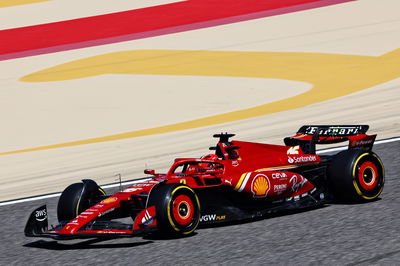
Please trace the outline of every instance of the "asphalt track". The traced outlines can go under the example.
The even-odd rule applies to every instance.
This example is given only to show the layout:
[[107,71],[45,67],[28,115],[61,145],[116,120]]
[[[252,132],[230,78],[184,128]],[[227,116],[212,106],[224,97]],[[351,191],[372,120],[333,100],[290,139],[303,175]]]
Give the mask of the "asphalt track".
[[367,204],[331,205],[303,212],[285,214],[247,223],[200,229],[195,235],[180,239],[160,239],[155,236],[100,241],[92,240],[56,241],[49,239],[42,240],[23,237],[23,228],[29,213],[37,206],[47,202],[50,215],[50,223],[55,223],[55,209],[57,198],[0,207],[0,214],[2,243],[0,247],[0,265],[41,265],[114,264],[118,265],[159,264],[171,265],[176,264],[225,264],[236,265],[249,264],[296,265],[300,264],[313,265],[400,265],[400,242],[398,238],[398,230],[400,223],[400,199],[398,195],[400,184],[398,173],[400,169],[400,142],[396,142],[376,145],[374,149],[381,157],[386,167],[386,184],[380,199]]

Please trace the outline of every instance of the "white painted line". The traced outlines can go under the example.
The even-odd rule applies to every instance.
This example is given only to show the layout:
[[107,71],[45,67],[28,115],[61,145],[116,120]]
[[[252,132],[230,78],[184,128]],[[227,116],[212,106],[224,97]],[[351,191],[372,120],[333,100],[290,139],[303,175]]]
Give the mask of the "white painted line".
[[[3,206],[16,204],[20,203],[27,202],[35,201],[50,198],[58,197],[61,195],[61,191],[56,193],[48,194],[25,198],[13,200],[8,201],[0,202],[0,207]],[[150,180],[150,178],[141,178],[131,181],[127,181],[125,182],[112,184],[101,186],[104,189],[112,188],[120,186],[132,185],[133,184],[145,181]]]
[[0,202],[0,206],[3,206],[15,204],[26,202],[34,201],[44,199],[57,197],[61,195],[61,193],[52,193],[54,194],[49,194],[38,196],[26,198],[14,200],[2,202]]
[[375,141],[375,144],[381,144],[393,142],[400,141],[400,137],[394,137],[394,138],[379,140]]
[[[348,149],[348,148],[347,144],[346,146],[342,146],[333,148],[324,149],[317,151],[317,154],[322,154],[332,152],[340,151]],[[375,145],[383,144],[393,142],[400,141],[400,137],[396,137],[394,138],[379,140],[375,141],[374,144]]]
[[[20,203],[40,200],[50,198],[58,197],[62,194],[60,193],[52,193],[54,194],[49,194],[36,196],[27,198],[12,200],[8,201],[0,202],[0,207],[3,206],[16,204]],[[149,178],[142,178],[134,180],[120,183],[115,183],[107,185],[101,186],[103,189],[112,188],[120,186],[124,186],[134,184],[136,183],[146,181],[151,179]],[[342,146],[340,147],[330,148],[317,151],[317,154],[321,154],[326,153],[338,151],[345,150],[349,147],[347,146]],[[376,145],[400,141],[400,137],[396,137],[394,138],[379,140],[375,141],[374,145]]]
[[330,148],[316,151],[317,154],[322,154],[332,152],[340,151],[348,149],[348,146],[339,146],[341,147]]

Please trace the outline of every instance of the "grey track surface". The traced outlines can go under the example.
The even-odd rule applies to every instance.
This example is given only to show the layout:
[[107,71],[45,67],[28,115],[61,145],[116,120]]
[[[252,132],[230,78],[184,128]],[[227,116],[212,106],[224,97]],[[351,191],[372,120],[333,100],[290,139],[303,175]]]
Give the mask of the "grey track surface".
[[90,240],[56,241],[49,239],[24,238],[23,229],[29,213],[37,206],[47,202],[50,216],[50,223],[56,223],[55,219],[56,213],[55,209],[57,198],[0,207],[1,234],[0,257],[0,265],[76,265],[85,264],[89,265],[100,264],[104,265],[115,264],[119,265],[160,264],[231,264],[235,265],[250,264],[299,265],[400,265],[400,183],[399,173],[400,169],[400,142],[376,145],[374,149],[381,157],[386,167],[386,184],[380,200],[366,204],[343,205],[332,205],[308,211],[272,217],[258,221],[227,226],[199,229],[195,235],[186,238],[169,240],[153,238],[131,238],[101,241]]

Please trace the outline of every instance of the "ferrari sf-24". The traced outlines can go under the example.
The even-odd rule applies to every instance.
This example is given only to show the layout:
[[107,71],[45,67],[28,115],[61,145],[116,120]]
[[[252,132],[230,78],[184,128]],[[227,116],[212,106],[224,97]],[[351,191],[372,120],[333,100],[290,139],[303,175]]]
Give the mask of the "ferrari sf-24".
[[[46,204],[32,211],[25,228],[25,235],[31,237],[48,237],[59,239],[96,238],[138,236],[157,230],[159,233],[177,237],[191,234],[201,225],[250,220],[280,211],[312,208],[336,201],[355,202],[375,200],[381,194],[384,184],[384,167],[380,158],[371,150],[377,135],[367,135],[368,125],[343,125],[341,126],[302,126],[295,135],[284,139],[285,145],[275,145],[231,140],[233,134],[217,134],[213,136],[219,139],[217,145],[209,149],[215,151],[199,158],[182,158],[176,159],[167,173],[158,173],[147,168],[144,172],[152,177],[127,187],[112,195],[108,195],[95,181],[88,179],[70,185],[61,194],[57,207],[58,225],[48,228],[48,220]],[[348,141],[348,148],[335,154],[327,155],[316,155],[316,145],[337,143]],[[132,217],[132,223],[123,223],[117,219]]]

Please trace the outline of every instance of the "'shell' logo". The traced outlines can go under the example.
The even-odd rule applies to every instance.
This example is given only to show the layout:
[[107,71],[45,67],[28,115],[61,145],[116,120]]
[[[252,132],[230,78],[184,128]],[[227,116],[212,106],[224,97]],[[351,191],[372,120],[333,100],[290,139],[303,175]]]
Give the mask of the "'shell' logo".
[[268,192],[270,188],[270,186],[268,178],[263,174],[257,174],[253,180],[251,187],[251,191],[253,192],[253,196],[256,198],[259,198],[266,197]]

